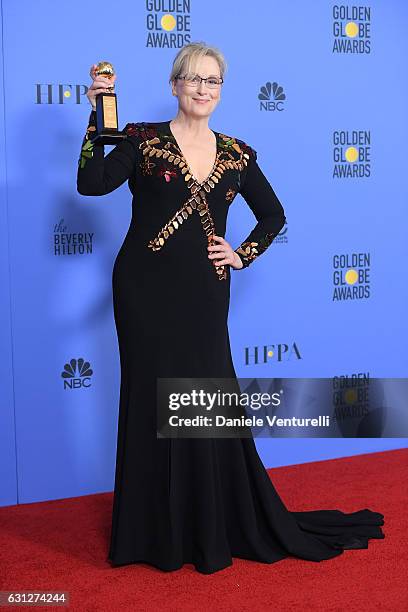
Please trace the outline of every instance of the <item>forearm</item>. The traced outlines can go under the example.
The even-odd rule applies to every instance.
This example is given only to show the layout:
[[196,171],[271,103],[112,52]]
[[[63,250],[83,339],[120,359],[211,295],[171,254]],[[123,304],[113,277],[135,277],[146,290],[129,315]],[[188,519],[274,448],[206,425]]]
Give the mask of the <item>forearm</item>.
[[95,147],[90,139],[95,134],[96,128],[96,112],[92,110],[89,117],[88,124],[81,146],[80,156],[78,162],[77,185],[77,191],[82,195],[100,195],[103,190],[103,181],[101,181],[101,172],[103,173],[104,146]]
[[132,138],[124,138],[105,158],[103,145],[96,145],[91,142],[91,137],[96,133],[96,112],[92,110],[90,114],[87,129],[83,139],[78,163],[77,178],[77,191],[82,195],[87,195],[91,196],[108,194],[122,184],[133,172],[137,155]]
[[255,151],[250,148],[250,157],[243,185],[240,192],[246,201],[256,217],[257,223],[252,230],[235,251],[241,259],[244,269],[268,248],[274,239],[284,226],[286,221],[284,210],[274,190],[257,163],[257,155]]
[[272,243],[274,239],[285,225],[286,219],[283,208],[268,216],[261,219],[250,233],[235,251],[239,256],[245,268],[267,249]]

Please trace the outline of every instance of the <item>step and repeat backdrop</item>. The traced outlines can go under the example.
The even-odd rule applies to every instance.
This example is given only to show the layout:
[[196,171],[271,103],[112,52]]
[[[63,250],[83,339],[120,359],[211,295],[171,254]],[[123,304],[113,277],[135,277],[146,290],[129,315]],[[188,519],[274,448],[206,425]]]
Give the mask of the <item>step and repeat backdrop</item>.
[[[120,365],[112,302],[112,267],[131,220],[131,195],[126,183],[106,197],[83,197],[75,191],[79,153],[90,110],[86,94],[91,64],[107,60],[116,67],[119,123],[173,119],[178,109],[167,79],[177,50],[188,41],[206,41],[224,52],[228,65],[221,101],[210,121],[212,129],[243,139],[257,150],[259,163],[285,208],[287,223],[269,249],[247,269],[232,273],[229,329],[235,367],[239,377],[330,377],[338,389],[344,380],[407,376],[407,176],[405,150],[408,135],[406,62],[408,5],[402,0],[342,5],[325,0],[280,2],[273,0],[218,2],[214,0],[158,0],[112,2],[2,0],[2,64],[0,173],[1,183],[0,231],[1,327],[0,504],[6,505],[110,491],[113,487],[120,377]],[[362,438],[256,440],[258,449],[266,467],[403,447],[407,440],[387,437],[386,425],[374,435]],[[257,221],[240,195],[231,206],[226,237],[235,249]],[[362,415],[356,410],[341,416],[355,421],[346,431],[357,431]]]

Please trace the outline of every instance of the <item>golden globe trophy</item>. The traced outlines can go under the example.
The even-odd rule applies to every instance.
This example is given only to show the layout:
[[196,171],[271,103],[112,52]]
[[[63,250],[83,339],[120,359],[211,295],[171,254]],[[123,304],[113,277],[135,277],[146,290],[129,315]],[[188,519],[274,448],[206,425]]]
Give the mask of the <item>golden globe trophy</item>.
[[[107,88],[111,91],[97,94],[95,99],[96,101],[96,132],[94,136],[90,138],[93,144],[99,145],[106,144],[117,144],[122,140],[127,138],[127,133],[118,130],[117,96],[113,91],[113,85]],[[115,74],[114,68],[110,62],[102,61],[97,64],[95,72],[97,76],[101,75],[111,80]]]

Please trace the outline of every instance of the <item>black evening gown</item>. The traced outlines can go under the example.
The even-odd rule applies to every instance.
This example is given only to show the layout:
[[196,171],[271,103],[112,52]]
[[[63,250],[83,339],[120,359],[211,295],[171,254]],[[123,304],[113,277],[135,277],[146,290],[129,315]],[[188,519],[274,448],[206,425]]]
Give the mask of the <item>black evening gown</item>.
[[224,237],[228,210],[235,196],[240,192],[258,221],[249,235],[237,249],[245,268],[266,250],[285,223],[284,209],[258,164],[256,151],[242,140],[216,131],[217,153],[213,168],[206,180],[200,183],[193,175],[167,121],[128,123],[125,128],[128,137],[104,156],[104,146],[94,146],[89,138],[95,130],[95,112],[91,112],[78,163],[77,189],[81,195],[107,195],[126,181],[133,196],[131,224],[113,266],[113,300],[121,367],[121,378],[114,497],[110,546],[107,558],[113,566],[144,562],[169,572],[191,562],[200,573],[209,574],[230,566],[234,556],[269,564],[290,556],[318,562],[341,554],[344,549],[367,548],[369,538],[382,538],[383,514],[366,509],[347,514],[335,509],[298,512],[289,511],[277,493],[259,457],[253,438],[157,438],[155,401],[157,377],[235,377],[227,325],[230,294],[230,266],[216,267],[207,254],[213,233]]

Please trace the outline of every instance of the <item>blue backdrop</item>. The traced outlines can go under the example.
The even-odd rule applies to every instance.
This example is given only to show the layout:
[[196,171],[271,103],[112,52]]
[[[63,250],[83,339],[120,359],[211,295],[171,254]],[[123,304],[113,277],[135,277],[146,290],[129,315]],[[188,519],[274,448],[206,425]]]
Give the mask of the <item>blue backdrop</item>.
[[[2,115],[0,157],[1,197],[0,218],[0,337],[1,355],[0,468],[2,505],[58,498],[112,490],[119,397],[119,355],[113,316],[111,281],[113,262],[127,232],[131,213],[131,196],[126,185],[103,197],[81,197],[76,191],[77,161],[90,110],[86,94],[91,63],[110,60],[116,69],[120,127],[135,121],[161,121],[173,118],[178,110],[168,82],[171,64],[180,45],[200,39],[223,50],[228,63],[222,99],[210,123],[213,129],[242,138],[258,151],[258,160],[285,208],[288,223],[269,250],[246,270],[233,273],[229,326],[235,366],[240,377],[407,376],[407,288],[405,268],[407,257],[407,186],[404,150],[407,138],[406,75],[408,5],[403,0],[375,1],[360,6],[323,1],[200,2],[109,2],[2,0],[2,69],[0,108]],[[405,439],[256,440],[266,467],[406,446]],[[226,238],[235,249],[256,222],[244,200],[237,197],[231,210]],[[61,377],[72,361],[82,358],[89,363],[89,373]]]

